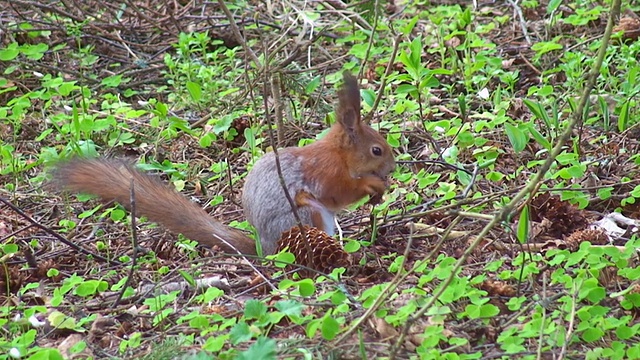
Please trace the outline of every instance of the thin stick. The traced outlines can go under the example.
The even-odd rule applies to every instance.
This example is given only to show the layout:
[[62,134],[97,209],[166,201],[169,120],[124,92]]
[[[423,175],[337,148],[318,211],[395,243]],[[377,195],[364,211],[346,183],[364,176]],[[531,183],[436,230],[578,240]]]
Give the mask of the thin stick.
[[530,46],[531,44],[531,40],[528,33],[527,28],[527,23],[524,18],[522,11],[519,5],[517,4],[519,0],[515,1],[511,0],[509,0],[509,2],[514,10],[518,17],[522,32],[528,45]]

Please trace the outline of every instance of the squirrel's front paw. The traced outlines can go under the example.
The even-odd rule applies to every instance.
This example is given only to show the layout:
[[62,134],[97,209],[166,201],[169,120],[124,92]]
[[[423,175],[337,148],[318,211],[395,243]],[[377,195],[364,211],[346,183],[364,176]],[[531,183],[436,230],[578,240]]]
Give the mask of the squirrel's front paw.
[[371,195],[367,204],[373,205],[377,205],[383,202],[383,194],[382,194],[378,193],[380,194]]
[[377,197],[381,197],[385,191],[387,187],[387,182],[382,178],[380,176],[371,174],[372,175],[367,175],[361,178],[363,179],[365,185],[364,188],[365,192],[373,198]]

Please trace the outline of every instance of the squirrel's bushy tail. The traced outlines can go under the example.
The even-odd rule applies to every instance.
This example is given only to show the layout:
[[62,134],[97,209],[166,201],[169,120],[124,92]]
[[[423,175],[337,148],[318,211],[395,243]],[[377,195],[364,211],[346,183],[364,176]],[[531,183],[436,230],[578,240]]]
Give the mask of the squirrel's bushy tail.
[[133,183],[135,196],[136,216],[145,216],[150,220],[161,224],[174,233],[181,233],[188,238],[208,246],[218,246],[230,253],[256,254],[256,249],[254,241],[240,231],[232,229],[215,220],[200,207],[154,177],[143,173],[124,161],[111,159],[76,159],[58,164],[53,173],[53,181],[55,186],[72,192],[96,195],[106,201],[115,200],[130,210],[131,184]]

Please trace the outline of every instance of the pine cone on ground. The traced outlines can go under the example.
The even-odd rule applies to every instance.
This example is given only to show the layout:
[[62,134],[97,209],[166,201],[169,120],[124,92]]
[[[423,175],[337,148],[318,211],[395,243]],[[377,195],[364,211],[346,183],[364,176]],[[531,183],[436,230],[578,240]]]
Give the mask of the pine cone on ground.
[[[307,226],[302,226],[306,236],[309,247],[308,249],[305,243],[304,238],[299,226],[295,226],[284,232],[278,242],[278,252],[286,249],[295,256],[297,264],[325,273],[329,273],[335,268],[349,266],[351,262],[349,256],[338,242],[338,241],[324,232],[316,228]],[[304,271],[300,271],[301,276],[308,276],[310,272]]]

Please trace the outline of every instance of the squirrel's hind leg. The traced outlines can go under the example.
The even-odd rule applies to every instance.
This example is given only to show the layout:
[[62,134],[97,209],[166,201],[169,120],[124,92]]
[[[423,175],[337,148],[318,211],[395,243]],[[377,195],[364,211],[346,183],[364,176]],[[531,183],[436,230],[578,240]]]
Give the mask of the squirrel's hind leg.
[[331,212],[309,192],[302,190],[297,193],[295,197],[295,202],[298,209],[302,209],[306,208],[310,213],[311,225],[323,231],[331,236],[335,233],[335,226],[334,228],[335,217],[333,213]]

